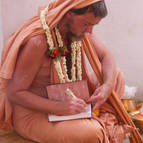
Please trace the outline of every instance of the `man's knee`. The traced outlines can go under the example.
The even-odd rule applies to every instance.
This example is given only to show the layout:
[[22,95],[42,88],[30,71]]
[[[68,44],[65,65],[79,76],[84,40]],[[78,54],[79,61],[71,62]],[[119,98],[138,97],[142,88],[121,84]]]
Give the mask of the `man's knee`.
[[72,136],[71,140],[73,140],[73,143],[102,143],[103,141],[104,136],[103,134],[103,130],[102,128],[98,126],[93,126],[95,125],[91,126],[92,125],[88,126],[88,125],[84,127],[86,128],[83,128],[79,131],[81,132],[72,131],[74,132],[70,133],[71,138]]
[[103,143],[103,139],[104,137],[103,133],[102,128],[98,128],[94,127],[93,128],[87,129],[86,136],[83,137],[84,141],[84,143]]
[[[98,122],[99,121],[93,120],[87,120],[84,122],[76,123],[76,121],[75,120],[75,124],[69,124],[68,126],[64,124],[64,128],[63,126],[58,129],[60,130],[55,131],[55,140],[53,137],[52,140],[53,142],[62,143],[102,143],[104,138],[103,130],[101,126]],[[49,139],[44,138],[42,143],[49,143],[48,140]]]

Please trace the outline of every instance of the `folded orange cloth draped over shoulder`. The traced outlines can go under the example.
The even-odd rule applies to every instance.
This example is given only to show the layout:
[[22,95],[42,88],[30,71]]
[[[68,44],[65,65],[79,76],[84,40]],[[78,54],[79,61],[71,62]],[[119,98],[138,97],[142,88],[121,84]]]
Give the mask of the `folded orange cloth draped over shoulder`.
[[[39,14],[31,19],[25,22],[14,34],[10,36],[5,45],[3,49],[0,67],[0,129],[10,130],[14,127],[18,133],[25,137],[38,142],[49,142],[62,143],[83,142],[87,140],[87,142],[96,142],[110,143],[108,142],[116,143],[120,143],[124,135],[121,135],[121,139],[118,135],[120,134],[124,134],[124,130],[126,130],[128,125],[135,127],[124,108],[123,107],[121,102],[114,91],[105,105],[106,108],[101,108],[102,112],[100,118],[94,117],[92,119],[78,120],[56,123],[49,123],[46,115],[44,114],[35,112],[19,106],[18,105],[14,105],[8,100],[7,95],[6,88],[9,80],[13,78],[14,73],[21,47],[26,44],[29,39],[34,36],[44,34],[45,32],[42,26],[40,18],[40,11]],[[46,15],[46,21],[51,31],[60,21],[67,12],[72,9],[77,9],[85,7],[102,0],[52,0],[48,6],[48,9]],[[100,68],[100,63],[97,56],[95,51],[93,49],[93,45],[89,37],[85,36],[82,42],[83,44],[83,48],[96,75],[99,81],[102,83],[102,76]],[[132,130],[132,140],[136,143],[141,143],[142,141],[141,137],[137,130]],[[51,72],[51,82],[56,84],[59,80],[54,67],[52,63]],[[87,73],[86,67],[82,66],[83,70]],[[116,135],[115,132],[110,132],[117,129],[118,133]],[[90,84],[90,79],[88,78],[88,73],[86,76]],[[82,56],[83,63],[85,63],[83,56],[83,51]],[[120,125],[119,122],[121,122],[126,125]],[[108,127],[105,126],[106,122],[108,122]]]

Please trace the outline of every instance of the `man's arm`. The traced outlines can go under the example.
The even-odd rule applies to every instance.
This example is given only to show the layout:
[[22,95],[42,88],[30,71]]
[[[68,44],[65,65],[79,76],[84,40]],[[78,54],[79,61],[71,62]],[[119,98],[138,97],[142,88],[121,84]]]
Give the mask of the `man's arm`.
[[[38,71],[42,62],[46,49],[47,51],[47,46],[46,39],[44,35],[38,35],[40,36],[35,36],[30,39],[24,47],[20,53],[18,57],[13,77],[8,83],[7,92],[8,98],[12,103],[17,104],[26,108],[28,108],[32,110],[35,110],[40,112],[57,114],[58,115],[62,115],[75,114],[79,112],[84,108],[84,104],[82,100],[76,99],[72,99],[71,101],[67,102],[60,102],[54,101],[38,96],[33,93],[29,91],[30,86]],[[48,56],[47,59],[48,61]]]
[[88,102],[92,102],[96,103],[94,109],[96,109],[98,108],[107,100],[111,93],[115,84],[116,71],[116,67],[115,60],[110,51],[106,48],[103,43],[99,41],[95,35],[90,35],[90,37],[92,41],[96,52],[99,59],[101,63],[102,68],[103,80],[103,84],[98,87],[95,91],[92,96],[89,100]]

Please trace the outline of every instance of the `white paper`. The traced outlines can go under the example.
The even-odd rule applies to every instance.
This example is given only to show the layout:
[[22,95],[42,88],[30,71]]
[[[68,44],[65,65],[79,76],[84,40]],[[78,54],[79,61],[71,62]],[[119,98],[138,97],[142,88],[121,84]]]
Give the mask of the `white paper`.
[[61,121],[68,120],[78,119],[85,118],[91,118],[91,112],[92,114],[91,108],[91,104],[88,104],[87,109],[85,112],[82,112],[78,114],[66,116],[59,116],[51,114],[48,115],[50,123],[51,122]]

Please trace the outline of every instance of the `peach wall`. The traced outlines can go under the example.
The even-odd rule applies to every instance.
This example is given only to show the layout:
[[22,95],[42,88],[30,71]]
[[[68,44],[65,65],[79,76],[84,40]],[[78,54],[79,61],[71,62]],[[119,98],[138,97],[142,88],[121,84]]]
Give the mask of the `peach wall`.
[[[18,0],[2,0],[2,10],[3,26],[4,36],[4,40],[7,39],[8,35],[15,31],[19,26],[21,26],[22,23],[26,20],[37,14],[38,6],[42,6],[48,4],[48,1],[50,0],[22,0],[24,1]],[[13,2],[12,3],[12,4],[9,3]]]
[[[137,94],[138,98],[142,98],[143,88],[142,84],[143,82],[143,75],[142,77],[143,69],[143,55],[142,57],[143,49],[143,42],[142,44],[143,38],[143,27],[142,29],[143,21],[143,16],[142,9],[143,1],[141,0],[125,0],[127,1],[115,0],[114,1],[106,0],[109,11],[109,13],[108,17],[103,20],[99,25],[95,27],[94,32],[105,44],[112,52],[116,59],[118,66],[121,68],[125,75],[126,79],[126,83],[131,86],[133,85],[138,87],[138,92]],[[42,5],[46,4],[50,1],[48,0],[26,0],[22,1],[18,0],[2,0],[2,8],[3,22],[4,40],[7,39],[8,35],[15,31],[25,20],[35,15],[36,14],[38,5]]]
[[[0,1],[0,53],[1,53],[1,49],[3,45],[3,36],[2,23],[2,8],[1,3],[2,5],[1,0]],[[1,55],[2,54],[0,54],[0,55]]]

